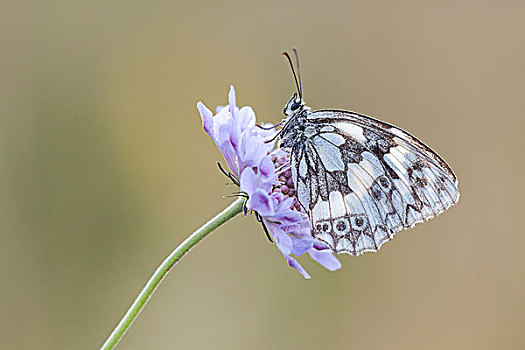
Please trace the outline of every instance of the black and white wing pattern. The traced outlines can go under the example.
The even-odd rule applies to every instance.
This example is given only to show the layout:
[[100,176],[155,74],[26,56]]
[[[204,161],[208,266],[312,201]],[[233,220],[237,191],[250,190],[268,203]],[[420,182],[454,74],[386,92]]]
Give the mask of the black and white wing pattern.
[[357,113],[333,110],[322,110],[308,113],[300,142],[295,142],[291,150],[292,173],[298,200],[310,216],[313,236],[326,243],[337,253],[361,254],[368,251],[376,251],[397,232],[434,217],[458,202],[459,195],[457,178],[450,167],[431,149],[410,134],[392,125]]

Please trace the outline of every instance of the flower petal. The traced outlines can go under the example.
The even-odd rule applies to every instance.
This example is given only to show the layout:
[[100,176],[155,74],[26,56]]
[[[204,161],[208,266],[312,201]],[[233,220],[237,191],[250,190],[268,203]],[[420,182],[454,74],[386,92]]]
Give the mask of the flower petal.
[[246,168],[246,169],[242,171],[240,178],[240,188],[242,192],[244,192],[250,196],[254,193],[257,185],[257,176],[252,168]]
[[289,236],[279,229],[274,229],[270,232],[272,232],[272,236],[274,239],[278,248],[284,256],[288,256],[293,253],[292,252],[293,248],[293,244],[292,240]]
[[[255,126],[256,118],[255,114],[252,108],[247,106],[243,106],[245,107],[242,107],[236,112],[239,125],[241,129],[241,130],[245,130],[254,126]],[[260,129],[261,131],[264,129]]]
[[292,253],[296,256],[300,256],[311,249],[312,247],[312,240],[295,238],[293,236],[292,240],[293,244],[293,248]]
[[260,137],[257,134],[246,131],[242,133],[241,141],[238,150],[241,161],[247,166],[259,166],[264,157],[266,157],[267,151],[262,142]]
[[201,116],[202,121],[203,125],[203,128],[208,135],[215,141],[216,140],[214,132],[214,128],[213,115],[211,111],[200,101],[197,103],[197,107]]
[[328,245],[323,242],[320,241],[316,239],[315,238],[313,248],[320,251],[325,250],[326,250],[330,249]]
[[293,258],[289,256],[287,256],[285,257],[289,265],[295,269],[303,275],[305,279],[311,279],[311,277],[303,267]]
[[274,214],[275,205],[274,198],[271,197],[261,189],[257,188],[251,195],[247,203],[248,209],[252,210],[257,212],[264,217],[271,216]]
[[223,156],[227,163],[227,164],[234,176],[238,177],[239,176],[238,159],[234,149],[230,142],[226,141],[223,142],[223,143],[218,146]]
[[236,95],[235,90],[233,85],[231,85],[230,88],[228,96],[229,108],[230,111],[233,115],[235,112],[236,107],[237,109],[236,100]]
[[312,248],[309,252],[310,257],[317,262],[330,271],[334,271],[339,270],[342,266],[341,262],[333,255],[331,251],[325,250],[319,251]]
[[276,209],[275,220],[278,220],[281,224],[286,225],[291,225],[300,223],[305,219],[306,215],[300,213],[294,210],[292,210],[288,207],[285,208],[287,209],[280,211],[278,210],[280,209]]
[[282,227],[283,231],[292,239],[293,245],[292,253],[296,256],[300,256],[309,250],[313,247],[314,240],[310,233],[310,224],[307,219],[303,223],[299,224],[290,225]]
[[232,130],[235,126],[228,120],[221,120],[221,114],[224,114],[222,113],[220,114],[215,116],[214,131],[214,132],[216,136],[216,141],[218,145],[223,144],[221,143],[227,142],[231,143],[230,136],[232,132]]
[[260,174],[266,178],[269,179],[277,175],[275,173],[275,168],[274,164],[270,158],[271,157],[264,157],[261,161],[259,166]]

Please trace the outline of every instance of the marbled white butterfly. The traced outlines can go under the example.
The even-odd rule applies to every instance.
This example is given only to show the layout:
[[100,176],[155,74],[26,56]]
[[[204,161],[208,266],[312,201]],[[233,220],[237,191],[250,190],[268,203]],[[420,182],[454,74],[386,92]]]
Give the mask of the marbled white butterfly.
[[395,126],[355,112],[329,109],[314,111],[304,104],[297,51],[294,47],[297,70],[297,76],[288,52],[284,54],[290,63],[298,92],[294,94],[284,108],[285,119],[279,132],[280,140],[279,147],[290,152],[292,175],[298,200],[310,218],[313,236],[329,245],[334,252],[358,255],[368,251],[376,251],[397,232],[434,217],[458,202],[459,196],[458,181],[453,171],[437,153],[410,134]]

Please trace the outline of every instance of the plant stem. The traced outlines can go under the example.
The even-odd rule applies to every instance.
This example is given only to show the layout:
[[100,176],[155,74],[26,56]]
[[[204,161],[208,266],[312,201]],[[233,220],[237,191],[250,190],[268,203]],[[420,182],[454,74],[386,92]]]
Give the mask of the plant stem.
[[246,198],[238,198],[220,213],[206,223],[194,232],[188,237],[174,250],[167,257],[156,270],[117,326],[100,349],[102,350],[113,349],[124,335],[164,278],[175,264],[195,245],[218,227],[241,212]]

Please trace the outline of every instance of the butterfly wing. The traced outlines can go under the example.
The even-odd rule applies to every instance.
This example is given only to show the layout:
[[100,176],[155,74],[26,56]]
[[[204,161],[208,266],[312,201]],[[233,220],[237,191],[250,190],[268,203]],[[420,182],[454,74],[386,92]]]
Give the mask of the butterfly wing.
[[356,256],[367,251],[376,251],[397,232],[434,217],[458,202],[459,196],[456,176],[446,162],[430,148],[408,133],[394,126],[357,113],[332,110],[321,110],[308,114],[306,137],[292,147],[292,174],[296,188],[297,198],[310,217],[313,236],[326,243],[337,253],[348,253]]

